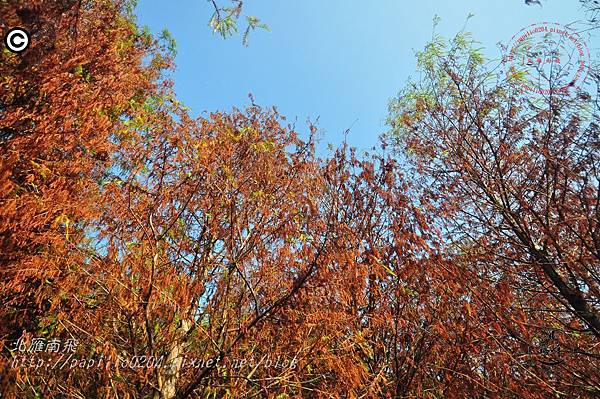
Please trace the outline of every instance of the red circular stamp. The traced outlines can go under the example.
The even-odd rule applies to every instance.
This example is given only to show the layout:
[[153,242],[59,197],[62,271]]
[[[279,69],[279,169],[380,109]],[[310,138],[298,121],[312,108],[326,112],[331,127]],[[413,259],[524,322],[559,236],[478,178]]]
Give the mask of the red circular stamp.
[[513,82],[526,91],[544,95],[558,93],[567,93],[573,88],[581,87],[585,81],[590,71],[590,54],[587,46],[577,33],[560,24],[543,22],[535,24],[525,28],[513,36],[509,43],[503,61],[507,67],[507,73]]

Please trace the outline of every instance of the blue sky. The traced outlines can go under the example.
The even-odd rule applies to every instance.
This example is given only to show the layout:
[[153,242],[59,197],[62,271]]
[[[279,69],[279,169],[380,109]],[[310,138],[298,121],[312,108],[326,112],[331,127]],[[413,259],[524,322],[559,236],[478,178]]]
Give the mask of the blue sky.
[[476,15],[468,21],[466,30],[472,32],[490,57],[501,57],[496,44],[500,41],[507,43],[518,30],[534,23],[546,21],[567,24],[583,17],[577,0],[542,0],[544,7],[526,6],[519,0],[247,0],[245,12],[259,17],[270,26],[272,32],[256,31],[252,33],[248,47],[243,47],[239,36],[224,40],[213,34],[207,24],[212,11],[207,0],[141,0],[137,9],[139,22],[157,33],[166,27],[177,41],[177,70],[173,76],[178,97],[198,116],[206,111],[229,110],[234,106],[243,107],[249,104],[248,93],[253,93],[257,103],[264,106],[276,106],[291,122],[297,118],[298,131],[307,131],[305,120],[318,118],[323,150],[328,142],[337,145],[343,140],[343,131],[352,127],[347,139],[352,146],[365,150],[378,144],[378,135],[384,132],[388,100],[398,92],[415,69],[414,51],[421,49],[431,37],[433,16],[439,15],[442,20],[436,31],[449,38],[463,28],[469,12]]

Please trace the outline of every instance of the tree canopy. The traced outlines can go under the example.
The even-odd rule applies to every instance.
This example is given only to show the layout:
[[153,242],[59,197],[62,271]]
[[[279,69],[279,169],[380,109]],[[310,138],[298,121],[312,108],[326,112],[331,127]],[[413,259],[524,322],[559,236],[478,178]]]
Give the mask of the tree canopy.
[[[417,56],[419,75],[389,104],[389,132],[381,143],[387,150],[362,156],[345,144],[326,157],[316,156],[315,127],[298,128],[273,108],[255,106],[193,118],[177,98],[167,73],[173,66],[174,45],[167,35],[158,38],[136,24],[131,2],[111,0],[62,1],[0,2],[1,19],[11,26],[27,26],[35,40],[24,54],[0,53],[0,331],[0,393],[7,398],[73,397],[80,398],[305,397],[446,398],[590,398],[600,396],[600,172],[599,109],[596,94],[582,89],[536,97],[519,90],[518,77],[492,69],[469,34],[462,32],[449,41],[437,36]],[[212,28],[225,37],[242,12],[241,0],[229,8],[213,1]],[[248,32],[261,23],[250,18]]]

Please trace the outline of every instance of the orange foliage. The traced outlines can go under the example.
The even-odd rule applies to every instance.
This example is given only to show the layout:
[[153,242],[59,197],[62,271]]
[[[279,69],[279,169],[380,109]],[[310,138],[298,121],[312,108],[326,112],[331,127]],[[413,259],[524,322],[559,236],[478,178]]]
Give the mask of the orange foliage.
[[[3,53],[0,65],[0,274],[2,359],[1,382],[3,397],[165,398],[212,397],[367,397],[422,398],[509,397],[514,398],[581,397],[597,395],[597,335],[591,318],[557,299],[561,288],[544,285],[553,280],[538,258],[502,235],[505,224],[467,224],[465,213],[492,199],[505,182],[521,205],[518,231],[536,231],[553,260],[560,247],[576,279],[590,281],[588,302],[596,287],[584,268],[594,269],[592,230],[597,232],[597,219],[567,210],[586,207],[597,192],[588,186],[565,194],[570,207],[547,201],[554,222],[543,221],[521,189],[531,182],[498,179],[512,168],[538,173],[543,169],[517,141],[497,143],[501,158],[482,173],[480,160],[487,136],[432,124],[451,114],[462,123],[469,117],[461,106],[444,113],[429,100],[416,103],[420,120],[402,124],[412,129],[406,138],[420,172],[434,187],[406,177],[407,166],[388,156],[360,157],[344,146],[327,160],[316,157],[312,135],[303,141],[276,111],[256,107],[192,119],[176,99],[161,72],[172,65],[166,48],[139,30],[123,4],[110,0],[56,2],[37,0],[24,5],[6,1],[0,5],[1,17],[12,26],[28,26],[35,39],[32,47],[20,56]],[[73,353],[21,352],[16,343],[30,344],[35,337],[78,341]],[[580,128],[575,121],[558,132],[571,145]],[[527,125],[507,109],[508,135]],[[470,107],[489,110],[495,103],[475,98]],[[433,166],[452,168],[456,175],[437,173]],[[41,368],[18,362],[22,360],[43,361]],[[446,146],[464,139],[473,147]],[[534,154],[548,156],[550,148],[542,147]]]

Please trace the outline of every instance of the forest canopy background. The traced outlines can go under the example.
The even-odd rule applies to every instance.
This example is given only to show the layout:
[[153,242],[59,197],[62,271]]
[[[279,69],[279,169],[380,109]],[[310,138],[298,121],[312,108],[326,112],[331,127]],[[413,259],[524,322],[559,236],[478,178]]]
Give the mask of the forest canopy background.
[[[63,1],[0,2],[3,26],[28,26],[33,45],[20,56],[4,50],[0,56],[0,294],[1,384],[3,397],[150,397],[154,398],[219,397],[504,397],[508,398],[591,397],[599,396],[600,282],[600,200],[597,69],[593,63],[587,88],[538,98],[518,90],[511,77],[491,69],[465,31],[448,40],[436,36],[417,56],[419,73],[389,105],[389,132],[382,140],[383,150],[365,156],[344,145],[325,158],[315,155],[315,125],[302,134],[273,108],[256,106],[194,118],[177,99],[167,74],[173,67],[174,46],[168,35],[156,37],[136,24],[132,3],[109,0]],[[95,362],[92,368],[73,367],[48,350],[21,353],[19,343],[30,347],[37,338],[78,341],[71,358]],[[227,37],[243,14],[242,2],[233,1],[230,8],[211,2],[215,12],[209,23],[216,32]],[[234,359],[294,359],[294,367],[238,366]],[[122,367],[121,359],[162,358],[159,367]],[[598,7],[594,1],[583,1],[590,30],[596,28]],[[243,43],[262,22],[250,16],[241,30]],[[192,368],[184,359],[217,359],[209,365]],[[21,359],[43,360],[43,367],[22,366]]]

